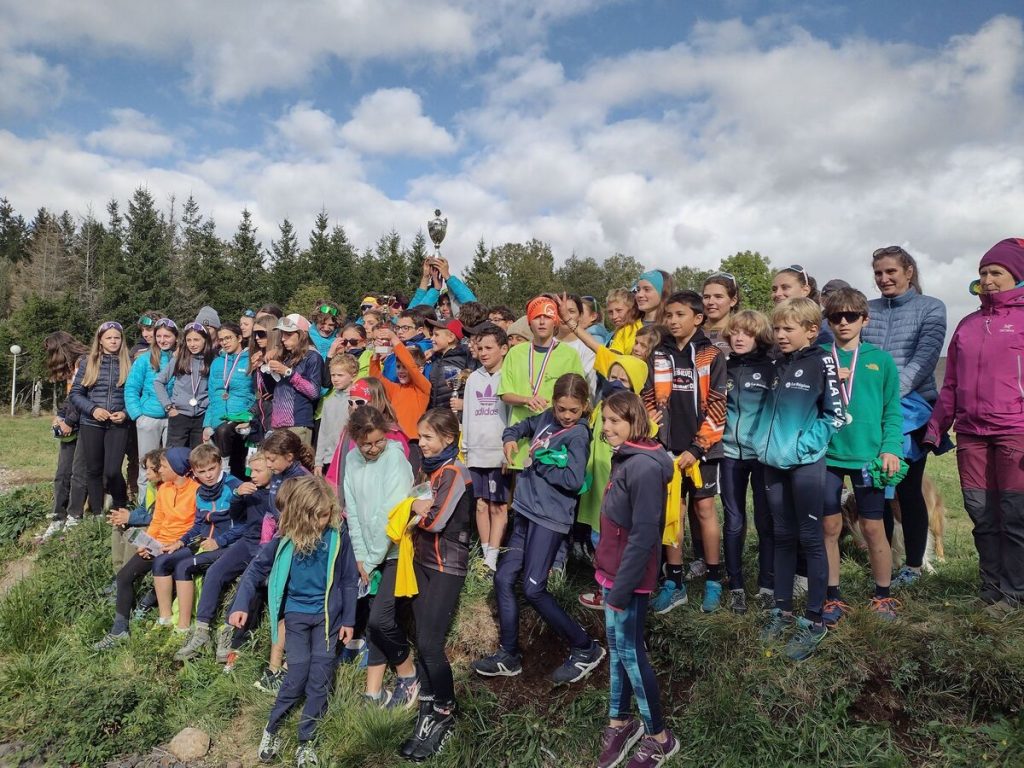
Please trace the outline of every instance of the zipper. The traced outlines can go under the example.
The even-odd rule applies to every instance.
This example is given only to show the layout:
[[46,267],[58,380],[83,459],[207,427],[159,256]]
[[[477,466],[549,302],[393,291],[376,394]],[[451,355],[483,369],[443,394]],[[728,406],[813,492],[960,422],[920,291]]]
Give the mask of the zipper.
[[1024,382],[1022,382],[1022,363],[1021,356],[1017,354],[1017,365],[1018,385],[1018,389],[1020,393],[1022,398],[1024,398]]
[[112,357],[108,362],[108,385],[106,395],[106,409],[109,413],[111,407],[110,402],[111,393],[112,387]]

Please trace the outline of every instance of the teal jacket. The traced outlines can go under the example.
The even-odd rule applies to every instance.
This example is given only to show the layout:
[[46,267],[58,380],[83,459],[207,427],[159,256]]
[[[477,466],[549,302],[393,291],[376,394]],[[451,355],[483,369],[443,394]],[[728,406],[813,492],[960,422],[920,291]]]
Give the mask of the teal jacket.
[[[215,429],[231,415],[250,411],[255,401],[255,394],[253,386],[253,379],[247,372],[249,361],[249,352],[244,350],[231,356],[221,353],[212,361],[208,380],[209,404],[204,417],[203,426]],[[230,378],[225,390],[224,376],[230,371]],[[226,391],[228,395],[227,400],[223,396]]]
[[[294,545],[291,539],[278,536],[260,548],[258,555],[253,559],[240,580],[236,596],[229,613],[239,611],[249,613],[259,587],[266,584],[269,621],[272,641],[276,643],[278,638],[278,624],[287,593],[288,583],[294,552]],[[328,537],[328,560],[327,587],[324,596],[325,638],[345,627],[354,627],[358,589],[359,576],[352,550],[347,525],[343,524],[340,529],[328,528],[324,535]]]
[[772,383],[775,376],[774,363],[765,352],[754,351],[744,355],[732,354],[727,361],[727,412],[725,429],[721,443],[725,457],[740,460],[757,459],[757,438],[771,414]]
[[[157,373],[166,369],[173,359],[172,352],[162,351],[160,357],[160,371],[154,371],[150,363],[150,353],[146,352],[134,361],[125,382],[124,396],[127,413],[130,419],[136,421],[141,415],[156,419],[167,419],[166,411],[155,393],[156,382]],[[168,397],[173,393],[173,379],[165,386]]]

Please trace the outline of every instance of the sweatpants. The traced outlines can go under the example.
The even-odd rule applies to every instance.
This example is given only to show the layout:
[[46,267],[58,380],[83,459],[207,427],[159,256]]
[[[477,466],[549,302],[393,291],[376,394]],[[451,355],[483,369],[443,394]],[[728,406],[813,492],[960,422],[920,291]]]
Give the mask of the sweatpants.
[[773,526],[765,492],[764,467],[756,459],[738,459],[722,458],[721,463],[721,497],[724,513],[724,539],[725,563],[731,589],[744,589],[744,583],[742,559],[747,530],[747,520],[746,509],[748,484],[752,487],[754,524],[758,538],[758,587],[770,590],[774,590],[774,549]]
[[399,608],[399,599],[395,598],[395,585],[397,570],[397,559],[384,560],[379,568],[381,576],[376,595],[366,599],[371,601],[367,623],[368,663],[371,667],[387,663],[395,668],[408,658],[410,649],[408,637],[397,621],[397,612]]
[[146,559],[136,554],[131,557],[118,572],[115,578],[116,584],[116,600],[115,607],[117,619],[125,619],[125,631],[127,628],[127,619],[132,609],[134,602],[134,586],[136,581],[153,569],[153,558]]
[[222,557],[227,550],[220,549],[199,553],[193,553],[187,546],[170,553],[161,555],[155,558],[153,566],[153,573],[155,577],[173,576],[175,581],[184,581],[193,580],[194,576],[204,573],[211,565]]
[[270,714],[266,730],[272,734],[276,734],[282,720],[301,699],[305,698],[298,729],[298,742],[307,742],[313,739],[317,725],[326,710],[336,664],[337,629],[328,629],[323,611],[313,614],[289,612],[284,615],[285,631],[285,650],[288,661],[287,671]]
[[808,584],[806,618],[814,622],[820,622],[826,592],[828,570],[823,531],[823,511],[826,469],[825,458],[812,464],[802,465],[785,470],[765,466],[766,497],[773,521],[775,552],[774,562],[775,582],[774,594],[776,607],[789,613],[793,608],[793,580],[796,569],[798,543],[806,556]]
[[645,623],[650,595],[644,594],[634,594],[628,606],[622,611],[613,611],[607,607],[608,589],[604,589],[606,632],[610,662],[609,667],[610,696],[609,707],[609,719],[627,719],[632,713],[632,702],[635,697],[640,716],[647,735],[659,734],[665,728],[658,683],[648,657],[644,639]]
[[80,450],[84,451],[87,471],[86,479],[90,509],[93,515],[102,514],[104,498],[104,488],[111,494],[114,509],[128,507],[127,486],[121,468],[125,458],[128,439],[131,429],[128,423],[120,425],[112,425],[103,427],[86,424],[81,426],[78,441]]
[[1014,603],[1024,602],[1024,466],[1024,435],[1010,434],[983,437],[959,433],[957,445],[957,460],[965,508],[974,524],[973,536],[978,554],[982,593],[996,593]]
[[171,416],[168,420],[167,439],[166,443],[167,447],[181,447],[194,448],[202,443],[203,424],[204,414],[189,416],[180,413],[176,416]]
[[209,567],[204,576],[203,585],[196,612],[196,620],[209,624],[213,622],[223,593],[244,571],[259,549],[258,541],[239,540],[222,550],[213,550],[222,553]]
[[[147,454],[152,451],[164,447],[167,440],[168,418],[155,418],[142,415],[135,421],[139,461],[142,462]],[[144,501],[147,485],[146,474],[142,470],[139,474],[138,485],[138,498]]]
[[[57,463],[54,478],[54,500],[52,518],[59,521],[64,520],[69,516],[73,479],[73,470],[77,449],[78,439],[67,442],[60,442]],[[81,517],[81,509],[76,517]]]
[[416,628],[416,664],[422,700],[434,700],[437,706],[444,707],[455,702],[453,674],[445,649],[445,639],[454,619],[465,576],[457,576],[431,569],[418,562],[413,562],[419,592],[412,600],[412,605]]
[[[907,476],[895,487],[901,513],[905,548],[905,564],[915,568],[921,568],[927,546],[928,526],[928,511],[923,493],[922,486],[927,455],[916,461],[909,462]],[[894,525],[892,503],[887,501],[884,520],[887,536],[891,542]]]
[[500,645],[506,652],[518,655],[519,604],[515,592],[515,586],[521,579],[524,597],[550,627],[575,650],[589,648],[592,642],[585,630],[564,611],[547,589],[548,575],[565,535],[531,521],[526,515],[519,513],[514,516],[511,535],[499,557],[494,583],[499,619],[499,633]]
[[212,441],[223,457],[228,458],[230,473],[243,481],[246,477],[245,472],[246,466],[247,450],[244,437],[236,432],[237,425],[233,422],[224,422],[213,431]]

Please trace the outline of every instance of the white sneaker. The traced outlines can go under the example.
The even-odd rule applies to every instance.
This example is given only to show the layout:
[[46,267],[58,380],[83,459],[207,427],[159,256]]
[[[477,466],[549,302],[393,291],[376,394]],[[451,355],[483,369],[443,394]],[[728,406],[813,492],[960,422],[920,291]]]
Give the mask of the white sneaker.
[[65,520],[52,520],[45,531],[39,538],[40,541],[46,541],[64,530],[65,524]]
[[68,517],[65,522],[63,528],[64,531],[67,531],[77,526],[82,522],[80,518]]

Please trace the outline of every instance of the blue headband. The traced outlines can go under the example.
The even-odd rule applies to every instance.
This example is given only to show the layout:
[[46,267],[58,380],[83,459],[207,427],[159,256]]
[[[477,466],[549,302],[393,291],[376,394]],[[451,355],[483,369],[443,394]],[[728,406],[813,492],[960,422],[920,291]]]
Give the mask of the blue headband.
[[664,279],[662,274],[658,270],[653,270],[642,273],[634,285],[634,291],[641,280],[649,282],[653,285],[659,295],[663,292],[664,284]]

